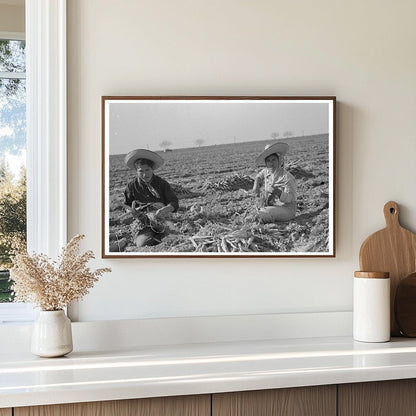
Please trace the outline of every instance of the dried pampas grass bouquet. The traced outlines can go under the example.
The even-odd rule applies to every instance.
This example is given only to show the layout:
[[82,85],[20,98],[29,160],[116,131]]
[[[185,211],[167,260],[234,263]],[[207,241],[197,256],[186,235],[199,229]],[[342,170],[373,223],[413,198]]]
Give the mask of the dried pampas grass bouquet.
[[34,304],[44,311],[56,311],[68,306],[73,301],[80,299],[85,296],[103,273],[110,272],[111,268],[103,268],[92,271],[87,267],[88,260],[95,258],[93,252],[89,251],[78,255],[80,242],[85,235],[76,235],[63,249],[57,261],[54,261],[44,254],[35,254],[29,255],[26,250],[16,254],[12,260],[13,266],[10,271],[10,278],[13,282],[14,302],[26,302]]

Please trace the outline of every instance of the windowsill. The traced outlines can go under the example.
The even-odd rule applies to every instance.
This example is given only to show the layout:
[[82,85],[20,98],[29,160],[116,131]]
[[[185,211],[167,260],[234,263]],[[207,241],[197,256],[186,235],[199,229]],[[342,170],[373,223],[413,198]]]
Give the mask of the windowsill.
[[31,304],[19,303],[14,303],[0,303],[0,325],[17,325],[28,324],[35,319],[36,313]]

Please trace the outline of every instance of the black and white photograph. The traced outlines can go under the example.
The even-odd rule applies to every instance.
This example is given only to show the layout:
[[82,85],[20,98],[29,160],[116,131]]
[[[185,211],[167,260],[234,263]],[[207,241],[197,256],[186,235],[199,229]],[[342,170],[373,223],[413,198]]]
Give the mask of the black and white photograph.
[[102,99],[102,257],[334,257],[335,253],[335,97],[137,97],[109,96]]

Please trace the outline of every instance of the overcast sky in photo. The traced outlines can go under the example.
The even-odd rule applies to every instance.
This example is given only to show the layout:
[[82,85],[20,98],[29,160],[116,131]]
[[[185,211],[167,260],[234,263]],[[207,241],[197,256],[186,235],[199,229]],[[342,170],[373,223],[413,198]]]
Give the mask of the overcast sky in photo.
[[283,138],[284,132],[289,131],[295,136],[329,133],[330,109],[329,102],[297,101],[221,101],[189,101],[184,100],[152,101],[128,101],[114,100],[109,103],[108,129],[109,135],[109,154],[124,154],[136,148],[144,148],[155,151],[162,150],[161,142],[167,141],[171,142],[169,149],[194,147],[198,145],[196,140],[204,141],[202,145],[226,144],[230,143],[272,139],[271,134],[276,132],[280,134],[279,138]]

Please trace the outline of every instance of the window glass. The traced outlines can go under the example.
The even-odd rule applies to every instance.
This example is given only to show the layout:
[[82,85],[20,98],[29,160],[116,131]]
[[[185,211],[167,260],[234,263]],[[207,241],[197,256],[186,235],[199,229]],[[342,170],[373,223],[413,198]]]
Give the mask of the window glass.
[[0,39],[0,72],[22,73],[26,72],[25,45],[25,40],[14,40]]
[[0,303],[12,301],[8,270],[11,266],[10,256],[16,247],[26,244],[26,105],[25,52],[25,41],[0,39]]

